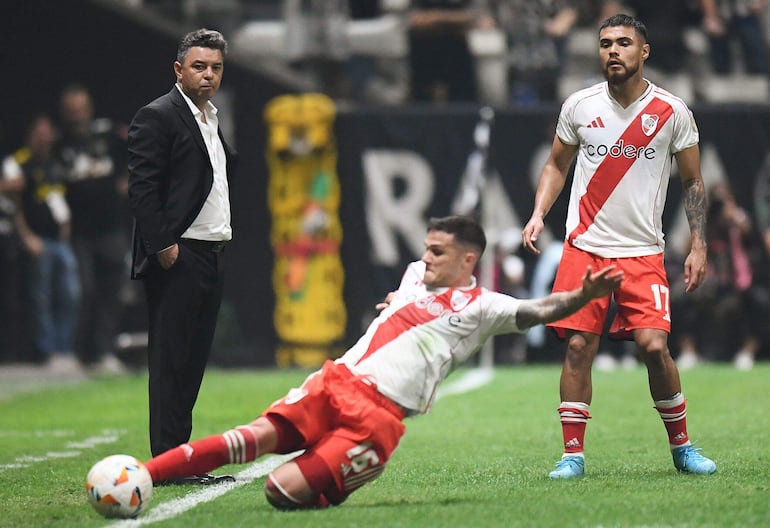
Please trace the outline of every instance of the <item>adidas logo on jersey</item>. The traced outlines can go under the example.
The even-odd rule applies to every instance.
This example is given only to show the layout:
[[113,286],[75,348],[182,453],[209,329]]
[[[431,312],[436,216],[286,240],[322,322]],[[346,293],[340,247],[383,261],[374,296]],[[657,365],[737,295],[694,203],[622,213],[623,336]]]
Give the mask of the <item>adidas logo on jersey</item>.
[[587,128],[605,128],[605,126],[600,116],[596,117],[591,123],[587,125]]

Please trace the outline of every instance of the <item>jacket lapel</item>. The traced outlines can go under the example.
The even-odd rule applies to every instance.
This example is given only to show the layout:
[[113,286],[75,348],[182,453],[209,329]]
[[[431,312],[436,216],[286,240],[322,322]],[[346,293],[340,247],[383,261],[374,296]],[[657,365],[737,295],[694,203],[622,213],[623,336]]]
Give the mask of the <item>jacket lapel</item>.
[[[176,110],[185,124],[190,130],[196,142],[208,159],[208,151],[198,125],[186,102],[175,85],[171,91],[170,96]],[[230,180],[234,165],[238,159],[238,153],[231,148],[223,136],[221,128],[218,128],[218,135],[224,147],[227,163],[227,176]]]
[[183,122],[190,130],[198,145],[208,157],[206,146],[198,125],[189,107],[177,88],[174,86],[171,91],[170,96],[175,108]]

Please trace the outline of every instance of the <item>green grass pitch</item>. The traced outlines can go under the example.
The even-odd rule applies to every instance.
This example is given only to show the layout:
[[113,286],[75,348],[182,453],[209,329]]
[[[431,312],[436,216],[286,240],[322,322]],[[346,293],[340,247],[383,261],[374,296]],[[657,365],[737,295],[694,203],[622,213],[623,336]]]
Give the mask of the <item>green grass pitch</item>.
[[[105,455],[123,453],[148,458],[146,376],[140,375],[16,391],[12,382],[0,388],[0,527],[80,527],[149,525],[187,528],[220,526],[279,527],[563,527],[770,527],[770,364],[760,363],[750,372],[740,372],[727,365],[707,365],[682,373],[690,436],[718,465],[717,474],[706,477],[678,474],[673,468],[663,426],[650,400],[644,368],[594,373],[594,398],[586,440],[586,477],[576,481],[550,481],[547,476],[560,454],[561,435],[557,417],[559,366],[497,367],[492,382],[468,393],[443,396],[429,415],[407,420],[407,433],[380,479],[354,493],[344,505],[323,511],[275,512],[264,499],[262,477],[189,509],[174,510],[201,487],[156,487],[150,507],[135,521],[109,521],[98,516],[87,503],[84,480],[90,466]],[[307,372],[298,370],[229,371],[212,369],[207,373],[196,409],[193,438],[219,433],[251,420],[267,405],[301,382]],[[252,465],[224,467],[220,472],[239,473]],[[463,368],[448,379],[449,384],[467,372]],[[171,508],[168,516],[157,518],[164,508]]]

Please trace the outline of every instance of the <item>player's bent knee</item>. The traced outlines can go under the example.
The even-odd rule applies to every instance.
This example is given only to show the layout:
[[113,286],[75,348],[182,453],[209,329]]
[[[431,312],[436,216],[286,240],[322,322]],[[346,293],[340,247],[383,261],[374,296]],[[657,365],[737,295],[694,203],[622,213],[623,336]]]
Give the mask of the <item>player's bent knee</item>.
[[303,509],[324,508],[330,505],[323,494],[318,495],[314,495],[309,499],[307,498],[303,500],[290,494],[275,478],[271,473],[267,478],[265,484],[265,495],[267,500],[274,508],[285,511]]
[[267,500],[274,508],[281,510],[292,510],[302,508],[301,504],[298,500],[294,498],[274,480],[274,479],[271,473],[266,479],[264,492]]

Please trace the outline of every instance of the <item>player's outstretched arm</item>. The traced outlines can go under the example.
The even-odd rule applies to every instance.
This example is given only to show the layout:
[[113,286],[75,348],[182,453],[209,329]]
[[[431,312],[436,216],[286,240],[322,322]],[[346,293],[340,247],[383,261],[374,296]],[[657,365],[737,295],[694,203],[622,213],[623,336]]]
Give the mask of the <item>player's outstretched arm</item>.
[[543,298],[523,301],[520,305],[517,312],[517,326],[522,330],[540,324],[544,324],[557,321],[575,312],[591,300],[606,296],[619,287],[623,277],[623,272],[616,270],[615,266],[609,266],[594,273],[589,265],[581,287],[569,292],[561,292],[553,293]]

